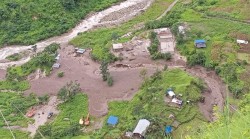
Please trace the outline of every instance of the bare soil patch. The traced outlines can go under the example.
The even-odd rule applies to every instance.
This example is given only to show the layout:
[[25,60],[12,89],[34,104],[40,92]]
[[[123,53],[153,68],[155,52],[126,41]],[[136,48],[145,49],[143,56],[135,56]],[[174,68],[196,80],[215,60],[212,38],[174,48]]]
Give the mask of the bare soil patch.
[[0,80],[4,80],[6,75],[6,70],[4,70],[0,69]]
[[213,71],[208,71],[204,68],[199,66],[195,66],[195,67],[188,69],[185,70],[190,73],[192,75],[200,78],[206,83],[207,87],[207,88],[202,94],[203,97],[205,97],[205,102],[203,103],[199,103],[199,108],[200,110],[206,118],[210,121],[215,121],[216,119],[215,115],[214,117],[213,107],[216,106],[218,107],[219,111],[221,111],[222,113],[224,106],[224,102],[226,95],[226,87],[225,85],[218,75]]
[[[49,77],[41,78],[34,80],[30,80],[31,88],[25,93],[28,94],[34,92],[39,95],[49,94],[56,95],[60,88],[61,88],[68,82],[72,81],[76,81],[80,83],[82,88],[83,92],[87,94],[89,98],[89,110],[91,115],[99,117],[105,115],[108,111],[107,102],[114,100],[128,100],[132,98],[137,91],[142,81],[142,80],[139,76],[140,72],[143,67],[129,68],[119,68],[110,66],[110,72],[112,76],[114,81],[114,85],[112,87],[108,87],[107,83],[102,81],[101,75],[99,74],[99,70],[100,64],[95,62],[91,60],[89,55],[89,51],[79,57],[74,57],[73,50],[74,50],[72,46],[64,47],[60,52],[61,57],[58,62],[61,64],[61,68],[53,70],[51,75]],[[152,75],[157,68],[151,67],[147,67],[148,75]],[[65,76],[61,78],[57,77],[57,73],[60,71],[63,71]]]

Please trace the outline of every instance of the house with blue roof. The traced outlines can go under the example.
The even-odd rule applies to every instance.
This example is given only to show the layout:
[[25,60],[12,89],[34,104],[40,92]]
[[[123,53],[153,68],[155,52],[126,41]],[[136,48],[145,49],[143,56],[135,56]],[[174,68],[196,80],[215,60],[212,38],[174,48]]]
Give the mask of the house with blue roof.
[[205,48],[206,46],[206,41],[204,40],[195,40],[195,42],[194,43],[197,48]]
[[118,117],[114,116],[111,115],[111,117],[110,115],[107,121],[107,124],[114,127],[115,126],[118,124]]

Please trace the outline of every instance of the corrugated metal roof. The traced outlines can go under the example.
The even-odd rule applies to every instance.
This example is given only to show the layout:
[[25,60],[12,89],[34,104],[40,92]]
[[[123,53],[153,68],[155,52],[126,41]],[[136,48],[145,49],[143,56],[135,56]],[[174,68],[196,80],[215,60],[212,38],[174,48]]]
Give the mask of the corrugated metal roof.
[[148,127],[149,127],[150,123],[149,121],[145,119],[141,119],[141,121],[140,119],[136,127],[133,132],[134,133],[140,134],[140,135],[144,136]]
[[207,41],[203,40],[195,40],[195,43],[205,43]]

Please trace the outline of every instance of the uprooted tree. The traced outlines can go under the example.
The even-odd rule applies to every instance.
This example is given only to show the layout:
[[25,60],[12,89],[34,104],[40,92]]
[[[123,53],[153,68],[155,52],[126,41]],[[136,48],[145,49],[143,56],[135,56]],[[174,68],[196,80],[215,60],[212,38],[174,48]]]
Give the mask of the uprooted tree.
[[58,95],[59,98],[64,101],[64,102],[69,100],[73,98],[73,96],[74,96],[81,91],[80,86],[80,84],[76,82],[70,81],[72,82],[68,83],[59,90]]

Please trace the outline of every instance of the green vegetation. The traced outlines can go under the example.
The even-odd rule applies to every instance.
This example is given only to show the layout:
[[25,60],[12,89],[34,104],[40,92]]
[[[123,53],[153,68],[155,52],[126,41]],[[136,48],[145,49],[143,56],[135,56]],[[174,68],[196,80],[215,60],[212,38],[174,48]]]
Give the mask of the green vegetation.
[[57,75],[60,79],[61,78],[64,76],[64,72],[61,71],[57,73]]
[[[188,63],[191,66],[196,65],[200,65],[210,69],[215,69],[218,73],[230,87],[229,88],[235,97],[240,97],[242,93],[247,93],[244,88],[244,82],[242,82],[239,75],[246,71],[247,58],[242,56],[238,54],[241,48],[236,44],[236,39],[240,38],[243,39],[250,40],[250,31],[249,24],[244,23],[238,19],[240,18],[235,19],[229,18],[224,18],[220,16],[212,16],[210,12],[221,7],[225,8],[222,3],[224,2],[209,0],[194,0],[189,2],[181,1],[173,8],[171,12],[166,15],[160,20],[150,21],[145,24],[145,28],[152,29],[160,27],[170,27],[173,33],[176,37],[177,43],[177,48],[181,53],[187,57]],[[203,49],[195,48],[193,43],[195,39],[205,39],[207,42],[207,48]],[[185,26],[186,28],[185,34],[179,33],[178,28],[179,24]],[[239,5],[240,1],[230,2],[228,3],[233,4]],[[223,71],[227,69],[230,70],[229,74]],[[248,10],[250,13],[249,8],[244,8],[244,10]],[[233,9],[237,8],[232,5],[228,7],[234,7]],[[236,14],[242,14],[242,10],[241,12]],[[243,51],[247,52],[247,48]],[[232,14],[230,11],[228,14]],[[225,73],[224,75],[222,71]]]
[[107,61],[103,61],[101,64],[100,68],[102,76],[103,81],[107,81],[108,86],[112,86],[113,84],[113,80],[112,76],[111,76],[109,71],[108,68],[108,62]]
[[[202,86],[201,82],[197,79],[193,78],[183,71],[178,69],[173,70],[155,73],[150,79],[146,79],[140,90],[136,95],[131,101],[109,102],[109,115],[114,115],[119,117],[119,122],[117,127],[113,128],[106,125],[101,129],[97,131],[90,135],[90,137],[95,138],[121,138],[126,131],[133,131],[139,119],[144,118],[148,119],[151,123],[150,127],[146,135],[148,139],[149,138],[164,138],[164,129],[166,125],[171,125],[174,120],[167,117],[171,114],[174,114],[177,121],[178,121],[182,124],[187,123],[193,119],[197,120],[204,121],[204,120],[200,113],[196,104],[197,99],[200,97]],[[170,87],[174,88],[175,94],[183,94],[182,98],[184,102],[183,107],[182,105],[181,109],[174,107],[168,106],[167,102],[165,102],[165,91]],[[188,100],[192,100],[194,104],[186,104],[185,102]],[[177,135],[174,131],[174,136],[179,137],[183,135],[183,133]],[[193,125],[195,129],[198,129]],[[179,126],[182,127],[182,125]]]
[[[35,96],[31,95],[27,97],[25,97],[20,94],[8,92],[7,93],[3,92],[0,92],[0,104],[1,110],[7,121],[9,121],[9,125],[21,126],[22,127],[27,127],[28,123],[27,119],[19,112],[21,111],[25,114],[28,108],[36,104],[37,104],[37,102]],[[4,120],[1,120],[0,123],[0,127],[1,129],[4,125],[5,126]]]
[[23,91],[27,90],[30,86],[28,82],[29,81],[11,81],[5,80],[7,81],[0,81],[0,90],[10,90],[19,91]]
[[46,72],[46,74],[49,74],[51,70],[52,66],[55,61],[55,57],[57,54],[57,49],[61,47],[57,44],[51,44],[44,49],[44,51],[39,53],[35,56],[28,62],[20,66],[12,67],[8,68],[7,71],[7,75],[6,77],[7,79],[3,81],[0,81],[0,90],[7,90],[22,91],[26,90],[30,87],[28,83],[28,81],[26,81],[26,77],[37,70],[37,69],[41,69],[41,70]]
[[8,68],[7,75],[7,80],[11,80],[10,81],[16,80],[20,81],[25,80],[27,76],[35,71],[35,70],[40,69],[48,74],[49,74],[50,71],[55,61],[55,57],[57,53],[57,49],[60,47],[59,44],[51,44],[44,49],[44,51],[39,53],[28,62],[20,66]]
[[[13,133],[16,139],[29,139],[30,138],[28,133],[22,132],[18,130],[12,130]],[[3,139],[9,139],[13,138],[9,130],[7,129],[0,128],[0,138]]]
[[81,91],[80,84],[72,81],[68,83],[60,89],[58,93],[58,97],[65,102],[71,100],[75,95]]
[[22,55],[18,53],[14,53],[16,54],[11,55],[5,58],[11,61],[17,61],[21,59],[22,57]]
[[227,109],[223,115],[220,115],[220,119],[215,122],[208,125],[203,126],[203,128],[201,128],[200,132],[192,134],[187,138],[198,139],[202,138],[207,139],[224,139],[233,138],[242,139],[246,139],[250,137],[249,125],[250,115],[250,109],[249,111],[250,103],[250,94],[246,94],[248,95],[245,95],[243,100],[241,101],[239,109],[235,111],[232,115],[228,115],[226,112],[230,109]]
[[[61,104],[58,107],[60,111],[60,112],[52,122],[38,128],[45,137],[50,138],[58,138],[58,139],[63,137],[65,138],[69,138],[80,134],[80,126],[78,123],[79,120],[82,116],[86,116],[88,112],[88,100],[87,95],[80,93],[72,97],[72,99]],[[34,138],[36,139],[41,138],[41,136],[37,133]]]
[[13,0],[11,1],[7,0],[3,0],[0,4],[0,46],[4,44],[33,44],[38,41],[52,36],[59,35],[73,27],[83,18],[92,11],[99,11],[109,6],[114,3],[120,0],[90,0],[92,1],[85,0],[45,0],[39,1]]
[[145,29],[138,29],[138,27],[137,26],[144,22],[155,19],[163,13],[168,5],[170,5],[173,0],[156,0],[149,9],[140,15],[118,27],[108,28],[103,28],[96,30],[88,32],[81,33],[78,37],[74,38],[70,43],[77,47],[86,48],[93,48],[92,54],[92,58],[95,60],[102,61],[104,60],[110,62],[111,62],[117,59],[109,52],[109,48],[110,49],[112,44],[112,40],[129,32],[133,32],[131,36],[126,38],[122,38],[121,40],[118,39],[118,41],[127,41],[131,39],[133,36],[137,35]]

